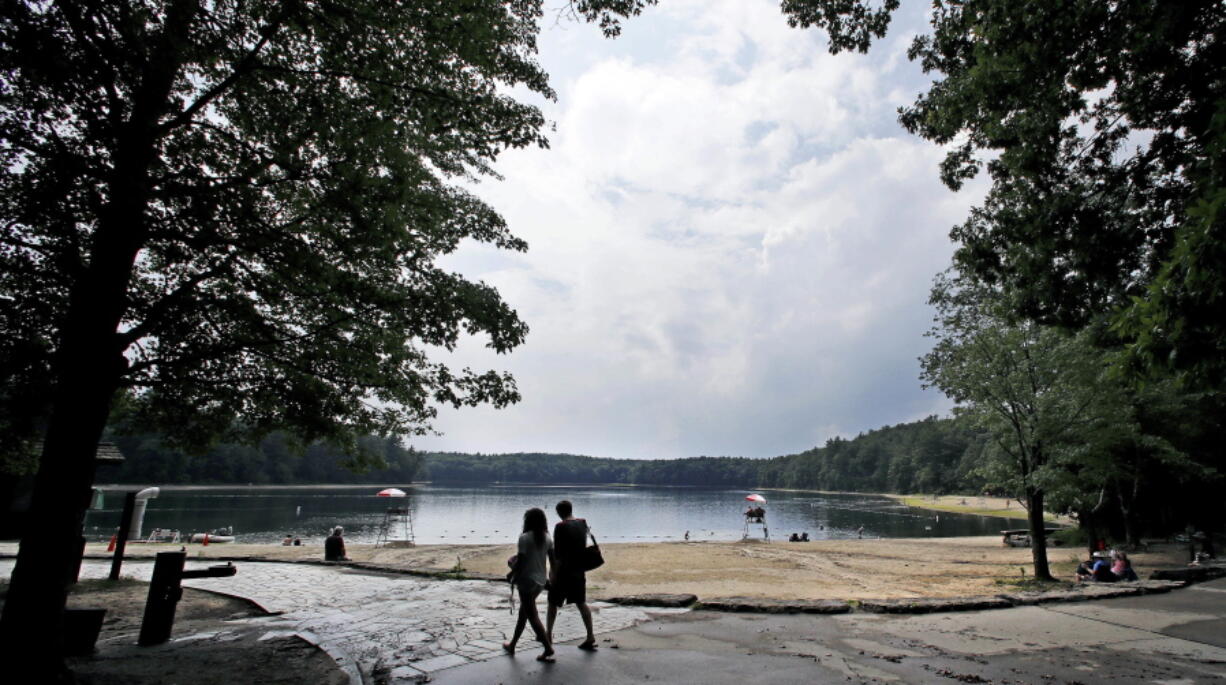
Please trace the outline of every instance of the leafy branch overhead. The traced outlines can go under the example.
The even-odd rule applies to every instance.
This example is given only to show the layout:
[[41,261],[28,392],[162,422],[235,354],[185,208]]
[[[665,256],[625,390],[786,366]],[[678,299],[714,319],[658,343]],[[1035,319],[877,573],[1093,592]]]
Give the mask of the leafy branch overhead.
[[[547,145],[541,111],[506,94],[512,86],[555,97],[535,56],[542,2],[332,2],[328,0],[174,2],[9,3],[0,22],[0,140],[0,306],[7,420],[25,436],[50,409],[55,364],[76,303],[119,318],[113,335],[86,342],[111,356],[114,387],[132,389],[143,421],[199,443],[240,416],[254,432],[292,425],[308,439],[426,431],[437,405],[506,404],[519,399],[513,380],[503,373],[451,369],[430,359],[430,348],[452,349],[463,335],[482,335],[498,353],[523,343],[528,329],[492,287],[443,271],[433,262],[468,238],[518,252],[527,249],[494,210],[456,183],[494,174],[491,164],[503,149]],[[609,26],[642,4],[581,2],[576,10]]]

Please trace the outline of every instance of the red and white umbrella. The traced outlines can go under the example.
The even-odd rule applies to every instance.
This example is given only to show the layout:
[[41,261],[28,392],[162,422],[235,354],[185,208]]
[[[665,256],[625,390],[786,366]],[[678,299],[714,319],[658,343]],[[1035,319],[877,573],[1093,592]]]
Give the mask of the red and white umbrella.
[[387,488],[377,493],[377,496],[382,497],[405,497],[406,493],[402,490],[395,488]]
[[752,502],[765,504],[767,501],[764,497],[758,494],[749,494],[745,499]]

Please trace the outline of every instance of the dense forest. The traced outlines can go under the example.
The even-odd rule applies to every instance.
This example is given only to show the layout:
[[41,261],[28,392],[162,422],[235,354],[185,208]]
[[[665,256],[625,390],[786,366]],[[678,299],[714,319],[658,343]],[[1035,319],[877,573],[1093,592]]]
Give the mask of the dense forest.
[[876,492],[914,492],[937,493],[978,491],[983,485],[973,468],[984,443],[952,420],[931,417],[922,421],[881,428],[850,439],[833,438],[824,445],[804,452],[767,459],[732,457],[701,457],[666,460],[614,459],[540,453],[490,454],[428,453],[424,455],[424,478],[444,482],[604,483],[654,485],[800,488]]
[[98,482],[165,484],[288,484],[392,482],[411,482],[421,468],[421,455],[402,446],[398,440],[368,437],[358,441],[366,462],[382,463],[384,467],[365,470],[350,468],[355,462],[354,457],[324,443],[316,443],[304,447],[297,445],[284,433],[272,433],[255,445],[219,443],[201,454],[194,455],[167,445],[156,435],[110,436],[125,457],[122,465],[99,468]]
[[833,438],[822,447],[770,459],[706,456],[668,460],[611,459],[565,454],[526,453],[504,454],[424,453],[408,449],[393,439],[368,438],[360,442],[368,461],[385,464],[369,470],[351,469],[352,458],[322,443],[297,448],[285,434],[274,433],[253,446],[222,442],[196,457],[168,446],[154,435],[113,436],[125,456],[125,464],[99,476],[114,482],[180,484],[306,484],[429,480],[441,482],[489,483],[494,482],[610,484],[730,487],[776,487],[881,492],[974,492],[983,485],[973,468],[984,443],[953,420],[931,417],[922,421],[886,427],[849,439]]

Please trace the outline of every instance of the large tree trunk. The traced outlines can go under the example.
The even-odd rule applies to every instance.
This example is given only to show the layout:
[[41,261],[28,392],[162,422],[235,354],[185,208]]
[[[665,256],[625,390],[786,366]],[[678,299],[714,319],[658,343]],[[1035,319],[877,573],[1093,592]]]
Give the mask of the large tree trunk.
[[126,367],[125,346],[118,336],[136,259],[147,235],[146,216],[150,195],[150,169],[158,154],[158,122],[170,103],[170,92],[181,65],[180,53],[199,7],[198,0],[177,0],[167,8],[163,31],[143,44],[136,40],[123,46],[141,66],[139,83],[131,95],[131,108],[114,132],[112,166],[105,191],[106,203],[99,211],[83,272],[73,285],[52,371],[55,388],[49,424],[34,489],[29,522],[23,535],[0,625],[5,663],[26,665],[38,681],[72,680],[63,663],[63,613],[67,592],[80,561],[82,525],[93,485],[96,445],[104,430],[112,399]]
[[1028,510],[1028,518],[1032,557],[1034,565],[1034,578],[1042,580],[1054,580],[1050,572],[1047,555],[1046,532],[1046,524],[1044,518],[1044,495],[1042,491],[1029,486],[1026,491],[1026,498]]
[[139,245],[144,208],[143,195],[138,193],[116,202],[105,212],[95,236],[88,269],[74,288],[54,365],[55,392],[28,518],[0,623],[0,638],[11,663],[29,664],[49,683],[53,677],[70,678],[62,666],[62,615],[68,591],[80,563],[83,519],[91,498],[97,444],[103,432],[113,397],[127,364],[116,334],[126,305],[126,294]]
[[96,447],[105,424],[116,375],[113,368],[123,357],[95,352],[68,360],[50,421],[34,489],[30,514],[22,538],[0,625],[4,648],[10,656],[6,663],[26,665],[41,683],[67,678],[62,659],[62,617],[68,589],[80,564],[82,523],[91,495]]
[[53,676],[69,678],[62,665],[62,615],[68,591],[80,563],[82,524],[91,497],[97,444],[105,427],[111,402],[127,363],[117,333],[126,305],[126,294],[141,239],[146,194],[140,182],[144,175],[132,174],[113,183],[114,200],[101,215],[91,248],[89,266],[73,289],[54,364],[55,391],[27,526],[24,530],[0,626],[0,635],[11,663],[29,663],[48,682]]
[[1098,537],[1098,528],[1095,515],[1092,510],[1083,510],[1078,516],[1079,524],[1083,532],[1086,534],[1087,554],[1091,556],[1096,549]]

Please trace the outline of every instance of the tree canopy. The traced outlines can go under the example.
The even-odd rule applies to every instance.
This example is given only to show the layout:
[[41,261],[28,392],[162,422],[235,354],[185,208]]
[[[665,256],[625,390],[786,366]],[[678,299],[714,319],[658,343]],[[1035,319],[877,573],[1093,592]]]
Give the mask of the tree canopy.
[[[1172,488],[1173,479],[1214,474],[1222,456],[1180,436],[1222,433],[1214,413],[1226,376],[1222,353],[1226,332],[1226,273],[1223,268],[1224,151],[1226,147],[1226,80],[1221,78],[1226,5],[1210,0],[1164,3],[1141,0],[1073,0],[1057,3],[1020,3],[1003,0],[935,1],[929,16],[931,30],[914,38],[907,55],[935,79],[898,117],[905,129],[946,148],[939,176],[953,191],[985,171],[992,183],[987,196],[950,235],[957,242],[953,271],[963,287],[958,296],[938,282],[937,305],[947,305],[938,320],[936,349],[925,359],[925,377],[962,403],[968,415],[1005,421],[1025,458],[1024,439],[1039,439],[1051,421],[1015,422],[1016,411],[999,393],[1022,399],[1026,384],[1010,387],[1011,360],[1026,350],[1043,353],[1043,365],[1064,370],[1043,401],[1075,403],[1056,412],[1072,411],[1095,385],[1099,403],[1115,408],[1107,430],[1082,432],[1060,447],[1061,459],[1018,460],[1008,473],[987,474],[988,481],[1004,485],[1031,472],[1052,476],[1027,487],[1057,491],[1060,504],[1088,516],[1113,499],[1129,524],[1145,478],[1151,487]],[[861,0],[790,0],[783,5],[795,24],[826,29],[832,51],[863,49],[885,34],[897,2]],[[1222,513],[1190,512],[1182,514],[1220,524]],[[1168,407],[1183,407],[1187,412],[1178,420]],[[990,294],[991,303],[972,299]]]
[[[6,143],[0,177],[5,222],[0,257],[4,339],[24,353],[5,357],[38,385],[49,385],[74,298],[95,300],[120,322],[111,335],[88,344],[108,348],[118,387],[130,388],[144,424],[198,441],[237,424],[259,432],[290,424],[306,438],[422,432],[435,404],[507,403],[517,398],[513,382],[504,374],[452,371],[429,357],[429,348],[452,348],[461,334],[485,334],[494,350],[506,351],[521,343],[528,329],[492,288],[441,270],[433,261],[468,238],[523,251],[496,212],[454,182],[491,173],[490,164],[500,149],[545,144],[541,113],[499,90],[516,84],[550,98],[553,93],[533,56],[539,8],[532,3],[231,2],[13,4],[2,25],[5,86],[0,135]],[[111,292],[96,281],[111,260],[128,278]]]
[[[236,429],[252,437],[283,426],[304,442],[322,438],[357,449],[359,436],[426,432],[437,405],[507,404],[519,398],[512,378],[500,372],[450,368],[435,358],[465,335],[481,336],[499,353],[521,344],[528,328],[490,286],[447,272],[434,262],[468,239],[523,251],[499,215],[462,185],[493,173],[492,162],[506,148],[546,145],[545,120],[537,107],[513,98],[514,89],[551,99],[553,92],[535,57],[543,0],[151,0],[39,2],[6,2],[0,8],[0,356],[6,453],[45,435],[30,519],[4,613],[5,647],[30,656],[46,671],[55,663],[65,583],[79,550],[73,548],[93,476],[93,453],[114,397],[123,392],[140,424],[191,446]],[[569,8],[615,35],[619,18],[643,9],[639,0],[582,0]]]
[[[988,197],[951,235],[959,244],[954,263],[962,273],[999,286],[1012,305],[1010,316],[1074,328],[1106,319],[1130,348],[1133,361],[1162,373],[1175,369],[1212,388],[1226,380],[1221,361],[1226,281],[1221,268],[1224,133],[1226,128],[1226,82],[1218,76],[1226,59],[1226,6],[1213,0],[1166,3],[1147,0],[1074,0],[1058,3],[1021,3],[1004,0],[935,1],[930,16],[931,31],[915,38],[908,53],[935,81],[911,106],[900,108],[900,121],[909,131],[948,148],[940,176],[953,190],[985,170],[993,181]],[[866,49],[872,40],[884,35],[898,2],[857,0],[789,0],[783,4],[793,23],[828,30],[831,50]]]

